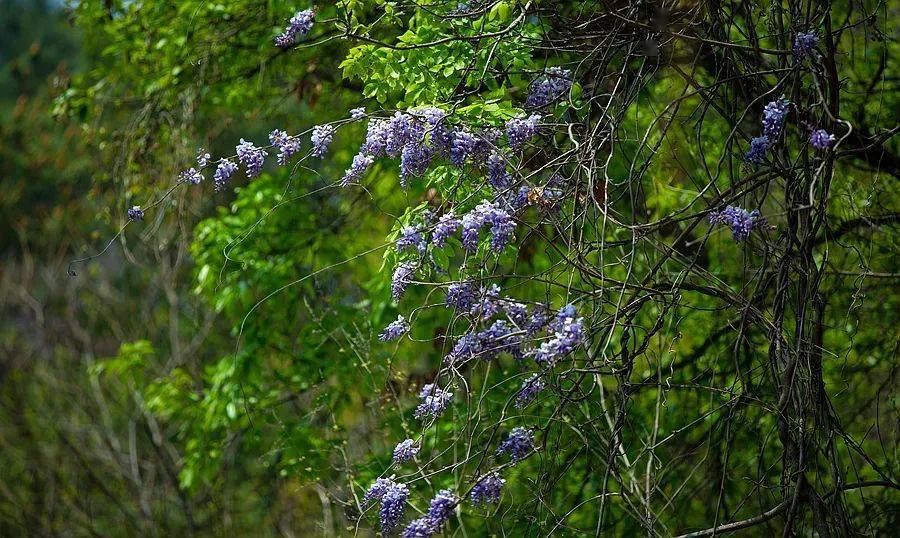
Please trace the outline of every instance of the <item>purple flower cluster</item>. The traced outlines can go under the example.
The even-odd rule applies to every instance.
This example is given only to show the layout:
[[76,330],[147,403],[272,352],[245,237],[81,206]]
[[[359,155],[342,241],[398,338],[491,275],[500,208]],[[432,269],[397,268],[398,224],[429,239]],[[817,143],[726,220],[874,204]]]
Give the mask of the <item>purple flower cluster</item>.
[[454,282],[448,286],[446,298],[446,304],[451,307],[463,312],[468,312],[476,300],[474,286],[467,280],[462,282]]
[[758,210],[748,211],[739,207],[729,205],[725,209],[710,213],[708,219],[711,224],[716,225],[717,224],[729,226],[732,231],[733,239],[738,242],[746,240],[752,231],[764,225],[765,223]]
[[439,248],[443,247],[447,238],[454,234],[461,226],[460,220],[456,218],[453,212],[448,212],[440,217],[433,230],[432,241],[435,246]]
[[771,141],[777,140],[783,129],[785,120],[789,111],[790,101],[783,96],[778,99],[769,103],[764,107],[762,120],[764,133]]
[[500,152],[496,152],[491,153],[487,160],[487,178],[489,183],[494,189],[499,190],[507,188],[511,180],[506,164],[507,160]]
[[396,247],[398,252],[415,249],[421,254],[425,254],[427,247],[427,241],[421,229],[413,226],[406,226],[401,230],[401,234],[396,243]]
[[403,262],[398,265],[392,277],[392,296],[395,301],[399,301],[402,297],[410,283],[410,278],[415,271],[416,267],[412,262]]
[[417,455],[420,449],[412,439],[407,439],[397,444],[393,452],[393,462],[399,464],[409,461]]
[[194,168],[190,168],[181,172],[178,179],[182,182],[188,182],[195,185],[199,184],[203,181],[204,177],[201,172]]
[[457,166],[463,166],[468,158],[472,155],[477,145],[477,140],[473,134],[466,130],[458,130],[454,134],[449,153],[451,163]]
[[815,54],[815,48],[818,42],[818,38],[814,32],[810,32],[806,33],[798,33],[795,37],[793,45],[793,54],[796,61],[800,61]]
[[452,401],[453,393],[441,389],[434,384],[427,384],[422,389],[419,395],[422,401],[416,409],[413,416],[417,419],[425,417],[432,417],[436,418],[440,416]]
[[252,142],[248,142],[241,137],[240,142],[236,148],[236,152],[238,160],[245,168],[245,172],[248,178],[256,178],[261,172],[267,153],[261,148],[256,147]]
[[386,326],[378,337],[382,341],[388,341],[395,340],[399,338],[410,330],[410,326],[407,320],[402,315],[398,315],[397,319]]
[[318,125],[313,128],[311,136],[312,150],[312,155],[319,158],[323,157],[326,153],[332,141],[335,130],[333,126],[329,125]]
[[366,111],[365,107],[359,107],[349,110],[350,118],[357,121],[366,118]]
[[276,129],[269,134],[269,142],[279,149],[279,153],[277,157],[277,161],[279,165],[285,165],[291,157],[299,152],[301,148],[301,144],[299,138],[288,135],[285,131]]
[[139,221],[143,220],[144,216],[144,212],[139,205],[136,205],[131,208],[127,210],[127,214],[128,220],[133,221]]
[[222,190],[228,181],[233,175],[237,171],[238,167],[232,160],[222,158],[218,163],[213,175],[214,187],[216,191]]
[[397,483],[389,479],[378,478],[364,495],[363,504],[368,505],[376,500],[381,502],[380,517],[381,527],[384,534],[390,534],[404,517],[406,502],[410,492],[406,485]]
[[404,538],[412,538],[429,537],[440,532],[441,528],[451,517],[455,508],[459,503],[459,498],[449,489],[444,489],[439,491],[435,497],[431,500],[429,508],[424,516],[411,522],[404,530],[400,537]]
[[374,156],[359,154],[354,157],[351,166],[345,173],[341,182],[341,186],[344,187],[361,179],[367,170],[374,162]]
[[505,484],[505,479],[501,478],[498,473],[492,472],[480,480],[472,489],[470,493],[470,498],[473,504],[484,504],[488,503],[495,504],[499,502],[502,488]]
[[201,147],[198,151],[196,158],[196,161],[199,168],[204,168],[208,165],[211,158],[211,155],[202,148]]
[[751,141],[750,146],[744,156],[744,162],[749,165],[754,166],[761,165],[764,159],[770,145],[768,136],[763,135],[763,136],[753,138]]
[[309,9],[298,12],[288,20],[288,24],[283,33],[274,38],[276,46],[283,48],[288,48],[296,44],[299,38],[308,34],[312,27],[315,14],[313,10]]
[[573,306],[568,305],[561,309],[548,328],[554,333],[549,341],[543,342],[535,353],[534,360],[540,364],[554,364],[557,360],[573,351],[583,341],[583,318],[578,317]]
[[555,102],[571,90],[573,83],[570,71],[557,67],[552,67],[545,70],[543,78],[542,76],[532,82],[529,89],[529,94],[526,100],[526,106],[530,108],[541,108]]
[[512,461],[516,462],[525,458],[534,449],[534,442],[532,433],[529,429],[522,427],[517,427],[512,430],[504,441],[499,446],[497,452],[497,456],[504,455],[509,456]]
[[530,139],[537,133],[540,115],[536,114],[532,114],[531,116],[514,118],[509,120],[506,124],[507,139],[509,147],[515,150],[519,149]]
[[542,391],[546,386],[539,374],[535,374],[525,381],[524,381],[520,390],[517,394],[514,405],[517,409],[521,409],[527,406],[534,400],[538,393]]
[[818,150],[823,151],[831,148],[837,140],[834,135],[829,133],[823,129],[817,129],[812,132],[810,136],[810,142],[813,147]]
[[490,232],[492,236],[491,243],[492,249],[496,252],[501,252],[510,241],[515,227],[515,223],[509,213],[494,203],[484,200],[462,218],[461,224],[462,228],[462,244],[470,253],[478,250],[478,233],[481,228],[487,225],[491,225]]

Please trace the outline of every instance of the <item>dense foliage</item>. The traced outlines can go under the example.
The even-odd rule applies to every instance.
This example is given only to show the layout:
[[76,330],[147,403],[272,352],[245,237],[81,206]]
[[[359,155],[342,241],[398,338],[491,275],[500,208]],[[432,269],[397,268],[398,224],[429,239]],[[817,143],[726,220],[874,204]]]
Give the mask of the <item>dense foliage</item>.
[[[4,300],[4,348],[18,359],[3,366],[4,455],[15,463],[2,471],[4,505],[0,522],[7,533],[162,534],[259,534],[546,535],[883,534],[895,524],[898,500],[896,473],[897,239],[896,44],[887,33],[897,17],[884,2],[619,2],[346,0],[324,3],[82,0],[65,10],[31,7],[51,29],[67,14],[80,33],[64,33],[83,50],[77,71],[49,89],[1,81],[45,111],[29,122],[3,117],[4,138],[27,141],[55,115],[56,174],[20,148],[2,164],[16,198],[2,217],[23,239],[2,241],[12,263],[3,273],[8,289],[30,271],[34,255],[48,259],[57,282],[20,284],[15,299]],[[65,223],[64,242],[45,239],[55,213]]]

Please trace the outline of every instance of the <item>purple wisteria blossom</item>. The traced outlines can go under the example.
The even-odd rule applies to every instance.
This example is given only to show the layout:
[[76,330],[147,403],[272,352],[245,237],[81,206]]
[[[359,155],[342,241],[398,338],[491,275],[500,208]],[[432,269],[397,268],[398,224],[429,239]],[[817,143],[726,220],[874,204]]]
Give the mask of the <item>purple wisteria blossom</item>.
[[199,184],[203,181],[204,177],[201,172],[194,168],[190,168],[180,173],[179,177],[179,181],[184,182],[188,182],[195,185]]
[[410,141],[402,148],[400,166],[400,179],[401,187],[406,188],[411,177],[420,177],[424,174],[431,162],[433,150],[426,145],[420,135],[415,135],[416,139]]
[[222,158],[218,163],[213,175],[213,181],[215,190],[220,191],[224,188],[228,181],[233,175],[237,171],[238,167],[232,160]]
[[199,168],[204,168],[208,165],[211,158],[211,155],[202,148],[199,148],[196,158],[196,161]]
[[341,182],[341,186],[346,186],[361,179],[367,170],[374,162],[374,156],[359,154],[354,157],[351,166],[346,171]]
[[402,297],[410,283],[410,279],[415,271],[416,265],[410,262],[403,262],[398,265],[392,277],[392,296],[395,301],[399,301]]
[[366,117],[366,107],[359,107],[350,110],[349,112],[351,119],[356,120],[360,120]]
[[391,129],[391,121],[379,118],[371,118],[368,123],[366,136],[365,140],[360,148],[360,154],[365,154],[377,157],[385,155],[385,151],[389,134]]
[[497,452],[497,456],[506,455],[510,457],[512,461],[516,462],[525,458],[534,449],[534,442],[531,430],[523,427],[517,427],[510,431],[508,437],[499,445]]
[[507,161],[501,153],[495,151],[491,153],[487,160],[487,178],[490,185],[496,190],[500,190],[508,187],[511,179],[506,164]]
[[398,315],[397,319],[386,326],[378,337],[382,341],[389,341],[398,339],[410,330],[410,326],[407,320],[402,315]]
[[457,130],[453,136],[453,140],[451,144],[449,157],[452,164],[459,166],[463,166],[468,158],[470,158],[477,144],[477,140],[473,134],[465,130]]
[[542,108],[556,101],[564,95],[568,93],[572,87],[573,83],[570,71],[557,67],[552,67],[545,70],[544,76],[537,79],[532,82],[529,89],[529,94],[526,100],[526,106],[530,108]]
[[441,389],[434,384],[427,384],[422,389],[419,395],[422,400],[414,412],[414,418],[419,419],[426,417],[439,417],[449,405],[453,397],[453,393]]
[[534,400],[538,393],[542,391],[547,386],[539,374],[535,374],[524,381],[520,390],[517,394],[514,405],[517,409],[521,409],[529,405]]
[[432,241],[435,246],[439,248],[443,247],[448,237],[452,236],[461,225],[460,220],[456,218],[453,212],[448,212],[440,217],[433,230]]
[[391,534],[396,528],[402,519],[405,513],[406,503],[409,496],[409,490],[407,486],[403,484],[392,484],[386,491],[381,499],[380,520],[382,533],[386,535]]
[[398,464],[407,462],[416,456],[420,449],[412,439],[407,439],[397,444],[393,452],[393,461]]
[[573,307],[567,304],[557,315],[548,328],[554,333],[551,339],[542,343],[534,355],[534,360],[540,364],[552,364],[564,356],[572,352],[583,341],[583,318],[578,317]]
[[478,250],[478,232],[484,226],[489,224],[492,237],[491,245],[494,252],[501,252],[509,242],[515,227],[515,223],[509,213],[494,203],[484,200],[462,218],[462,244],[470,253]]
[[490,287],[481,289],[477,302],[473,304],[470,310],[470,314],[474,317],[479,318],[483,320],[487,320],[500,312],[503,306],[500,297],[500,287],[493,283]]
[[288,20],[288,25],[283,32],[274,39],[276,46],[283,48],[288,48],[296,44],[299,38],[306,35],[311,30],[315,14],[313,10],[309,9],[298,12]]
[[470,333],[466,333],[456,341],[451,351],[444,359],[444,363],[450,365],[459,365],[469,360],[481,355],[483,349],[482,345],[482,341],[479,334]]
[[311,136],[312,150],[312,155],[319,158],[323,157],[327,152],[332,141],[335,130],[333,126],[329,125],[318,125],[313,128]]
[[362,503],[365,506],[369,506],[374,501],[380,501],[391,487],[397,485],[393,480],[384,478],[378,478],[370,487],[364,495]]
[[439,532],[439,528],[436,522],[426,516],[417,519],[411,522],[404,530],[401,534],[401,538],[428,538]]
[[732,231],[733,239],[738,242],[746,240],[752,231],[764,225],[765,223],[758,210],[748,211],[739,207],[729,205],[725,209],[710,213],[708,217],[709,222],[714,225],[718,224],[730,227]]
[[796,61],[800,61],[807,57],[815,56],[815,48],[818,42],[818,38],[814,32],[809,32],[807,33],[798,33],[795,37],[793,45],[793,54]]
[[136,205],[127,210],[127,214],[128,220],[133,221],[142,221],[144,217],[144,212],[139,205]]
[[415,249],[421,254],[425,253],[427,249],[427,241],[422,229],[414,226],[405,226],[401,231],[401,235],[396,241],[396,248],[398,252]]
[[301,148],[301,144],[298,137],[290,136],[286,131],[275,129],[269,135],[269,140],[279,151],[276,162],[280,165],[285,165],[291,157],[299,152]]
[[540,115],[533,114],[527,117],[519,117],[511,119],[506,123],[506,131],[509,147],[515,150],[519,149],[530,139],[537,133]]
[[823,151],[831,148],[837,140],[834,135],[829,133],[823,129],[817,129],[812,132],[810,136],[810,142],[813,147],[818,150]]
[[463,312],[468,312],[476,300],[475,290],[473,285],[469,281],[451,283],[447,288],[446,304],[451,307]]
[[782,132],[785,120],[789,111],[790,101],[783,96],[778,99],[769,103],[764,107],[762,120],[764,133],[769,139],[772,142],[776,141]]
[[751,141],[750,146],[744,156],[744,162],[749,165],[754,166],[760,165],[764,160],[765,156],[770,144],[768,136],[763,135],[763,136],[753,138]]
[[439,528],[450,519],[456,506],[459,502],[458,497],[449,489],[443,489],[438,492],[431,502],[428,510],[426,516],[434,522],[436,527]]
[[499,502],[501,495],[501,491],[506,481],[502,478],[496,472],[492,472],[480,480],[472,489],[470,493],[470,498],[473,504],[486,504],[488,503],[495,504]]
[[256,178],[261,172],[267,153],[261,148],[256,147],[252,142],[248,142],[241,137],[240,142],[236,148],[236,152],[238,160],[245,168],[245,172],[248,178]]

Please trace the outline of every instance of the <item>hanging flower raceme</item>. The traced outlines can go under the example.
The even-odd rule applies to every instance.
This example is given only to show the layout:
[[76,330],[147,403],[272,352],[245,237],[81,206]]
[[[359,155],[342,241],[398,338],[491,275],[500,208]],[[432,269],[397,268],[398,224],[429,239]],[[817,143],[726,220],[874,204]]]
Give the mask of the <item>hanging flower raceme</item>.
[[561,309],[549,326],[549,330],[553,332],[552,338],[542,344],[535,353],[534,360],[540,364],[553,364],[561,358],[573,351],[583,341],[583,318],[578,317],[572,304]]
[[431,417],[436,418],[440,416],[449,405],[453,397],[452,393],[442,390],[434,384],[427,384],[422,389],[419,395],[422,401],[416,409],[413,416],[417,419],[421,419],[425,417]]
[[512,430],[504,441],[499,446],[497,452],[497,456],[505,455],[515,462],[522,460],[533,450],[534,446],[533,436],[531,430],[523,427],[517,427]]
[[393,452],[393,462],[400,464],[409,461],[417,455],[420,449],[412,439],[407,439],[397,444]]
[[211,158],[211,155],[202,148],[201,147],[198,151],[196,158],[196,161],[199,168],[204,168],[208,165]]
[[798,33],[795,37],[793,45],[793,54],[796,61],[800,61],[807,57],[812,57],[815,53],[815,48],[818,42],[818,38],[814,32],[810,32],[806,33]]
[[245,172],[248,178],[255,178],[260,174],[267,154],[265,150],[257,147],[252,143],[241,138],[239,143],[236,148],[236,152],[238,160],[245,168]]
[[790,101],[783,96],[778,99],[769,103],[764,107],[762,120],[764,133],[772,142],[776,141],[782,132],[786,117],[789,111]]
[[402,315],[398,315],[397,319],[385,327],[379,337],[380,341],[388,341],[395,340],[399,338],[410,330],[410,326],[407,320]]
[[496,151],[491,153],[487,160],[487,178],[490,185],[496,190],[504,189],[508,187],[511,181],[510,175],[507,170],[507,159],[500,153]]
[[396,247],[398,252],[415,249],[421,254],[425,254],[427,247],[427,242],[422,229],[411,226],[406,226],[401,231],[401,235],[396,241]]
[[269,134],[269,140],[274,146],[278,148],[280,153],[277,157],[277,163],[280,165],[285,165],[291,157],[300,151],[301,146],[299,138],[290,136],[285,131],[276,129]]
[[392,296],[394,300],[399,301],[402,297],[410,283],[410,279],[416,268],[415,264],[408,262],[403,262],[397,266],[392,278]]
[[429,537],[439,532],[441,528],[449,519],[452,515],[454,509],[460,500],[448,489],[440,490],[431,502],[426,515],[410,523],[401,534],[402,538],[414,538]]
[[354,157],[351,166],[346,171],[341,182],[341,186],[344,187],[352,183],[357,182],[364,176],[366,171],[374,163],[374,157],[370,155],[359,154]]
[[454,282],[448,286],[446,298],[446,304],[462,312],[468,312],[476,300],[475,290],[473,285],[470,282],[464,281],[462,282]]
[[350,110],[349,112],[350,118],[357,121],[366,118],[366,111],[365,107],[359,107]]
[[326,153],[333,139],[335,128],[330,125],[318,125],[313,128],[311,136],[312,150],[312,155],[319,158],[323,157]]
[[233,175],[237,171],[238,167],[232,160],[222,158],[218,163],[213,175],[213,181],[215,190],[220,191],[224,188],[228,181]]
[[314,21],[315,13],[311,8],[298,12],[288,20],[288,25],[282,33],[275,37],[274,41],[277,46],[283,48],[288,48],[296,44],[300,38],[308,34],[312,27]]
[[765,220],[760,216],[759,210],[748,211],[739,207],[729,205],[725,209],[710,213],[708,217],[710,224],[717,225],[724,225],[730,227],[732,231],[733,239],[738,242],[746,240],[752,231],[761,227],[765,224]]
[[199,184],[203,181],[204,177],[201,172],[194,168],[190,168],[185,170],[180,173],[178,178],[180,182],[190,183],[195,185]]
[[432,234],[432,241],[435,246],[439,248],[443,247],[447,239],[452,235],[460,228],[461,224],[460,220],[456,218],[452,211],[443,215],[439,218],[438,222],[434,227]]
[[822,151],[829,149],[833,146],[836,141],[835,135],[829,133],[823,129],[817,129],[812,132],[810,136],[810,144],[816,149]]
[[744,156],[744,162],[749,165],[753,166],[757,166],[763,163],[770,144],[767,136],[763,135],[763,136],[753,138],[751,141],[750,146]]
[[410,491],[406,485],[397,483],[390,479],[379,478],[369,489],[364,496],[362,505],[367,506],[376,501],[381,501],[380,520],[382,529],[385,534],[392,532],[403,518],[405,507]]
[[495,504],[499,502],[501,495],[501,491],[506,481],[502,478],[496,472],[492,472],[480,480],[472,489],[470,493],[470,498],[473,504],[484,504],[488,503]]
[[517,393],[514,405],[517,409],[521,409],[527,406],[536,398],[537,394],[545,388],[545,383],[539,375],[540,374],[534,374],[523,383],[519,392]]
[[511,119],[506,123],[506,131],[508,144],[510,148],[516,150],[521,149],[526,142],[536,135],[541,116],[535,113],[530,116],[526,117],[519,117]]
[[573,83],[570,71],[557,67],[552,67],[545,70],[544,76],[537,79],[532,82],[529,89],[529,94],[526,100],[526,106],[530,108],[541,108],[555,102],[571,90]]

